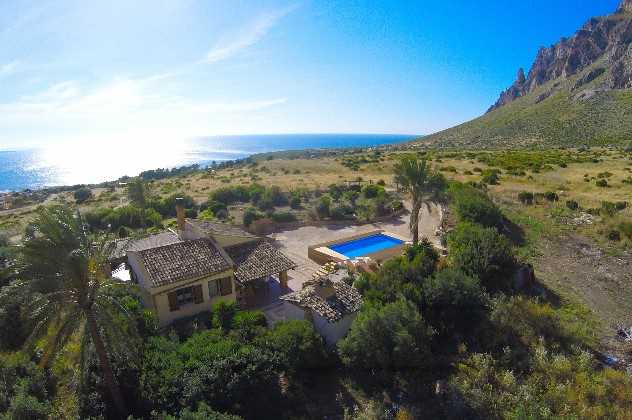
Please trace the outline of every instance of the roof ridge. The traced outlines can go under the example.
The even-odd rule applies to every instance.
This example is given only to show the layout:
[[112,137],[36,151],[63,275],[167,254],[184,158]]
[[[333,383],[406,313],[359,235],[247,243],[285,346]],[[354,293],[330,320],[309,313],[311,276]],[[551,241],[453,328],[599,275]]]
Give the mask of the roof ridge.
[[199,238],[191,240],[183,240],[179,238],[180,240],[177,242],[161,245],[137,251],[137,252],[142,253],[149,251],[155,250],[182,244],[185,243],[189,243],[198,242],[202,241],[212,243],[208,238]]

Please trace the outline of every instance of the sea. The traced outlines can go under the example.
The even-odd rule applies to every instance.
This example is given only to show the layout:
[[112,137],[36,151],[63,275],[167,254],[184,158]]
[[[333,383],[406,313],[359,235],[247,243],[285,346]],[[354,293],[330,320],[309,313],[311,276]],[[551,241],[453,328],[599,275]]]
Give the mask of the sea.
[[194,164],[207,166],[213,162],[241,159],[259,153],[289,150],[366,147],[398,143],[414,139],[416,135],[388,134],[284,134],[282,135],[241,135],[204,137],[174,142],[152,142],[151,139],[119,143],[101,142],[97,144],[90,143],[56,144],[44,147],[3,150],[0,144],[0,192],[41,189],[45,187],[84,184],[94,184],[102,182],[116,180],[124,176],[135,176],[146,170],[161,168],[170,168]]

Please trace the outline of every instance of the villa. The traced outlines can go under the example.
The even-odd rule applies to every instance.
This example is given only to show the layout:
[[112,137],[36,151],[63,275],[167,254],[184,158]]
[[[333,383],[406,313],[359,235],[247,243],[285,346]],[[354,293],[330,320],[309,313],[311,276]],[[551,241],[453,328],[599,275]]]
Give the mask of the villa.
[[238,227],[222,223],[185,219],[183,202],[179,198],[176,205],[177,215],[177,231],[167,231],[138,239],[122,239],[115,242],[110,258],[111,267],[117,267],[124,263],[129,270],[131,279],[140,286],[143,304],[154,311],[158,317],[160,327],[165,326],[178,319],[189,317],[208,310],[218,301],[237,301],[243,307],[255,306],[259,302],[264,301],[272,283],[277,291],[287,290],[288,271],[296,267],[295,263],[263,238],[253,235]]

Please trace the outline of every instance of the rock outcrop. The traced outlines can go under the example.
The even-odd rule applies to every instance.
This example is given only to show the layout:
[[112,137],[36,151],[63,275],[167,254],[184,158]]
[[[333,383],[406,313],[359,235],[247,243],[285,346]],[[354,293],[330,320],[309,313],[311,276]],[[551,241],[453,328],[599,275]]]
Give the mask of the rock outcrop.
[[623,0],[616,13],[610,16],[589,19],[571,38],[563,38],[557,43],[547,48],[541,48],[526,78],[522,69],[519,70],[517,79],[512,86],[502,93],[497,101],[487,112],[493,111],[529,93],[553,80],[560,78],[565,79],[575,75],[602,58],[604,62],[602,67],[607,70],[598,75],[607,74],[604,80],[604,87],[611,89],[622,89],[632,87],[632,0]]

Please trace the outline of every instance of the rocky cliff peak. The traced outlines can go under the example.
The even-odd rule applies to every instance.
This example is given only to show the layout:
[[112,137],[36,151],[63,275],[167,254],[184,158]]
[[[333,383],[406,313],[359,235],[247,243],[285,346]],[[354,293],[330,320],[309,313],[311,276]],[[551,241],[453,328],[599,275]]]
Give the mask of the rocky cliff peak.
[[632,13],[632,0],[622,0],[621,4],[620,4],[618,10],[617,8],[617,13],[625,13],[627,12]]
[[[539,87],[559,78],[565,79],[581,72],[599,59],[604,58],[604,71],[599,73],[599,77],[603,75],[604,89],[619,89],[632,87],[632,0],[623,0],[616,13],[626,15],[618,17],[593,18],[586,22],[571,38],[563,38],[557,43],[549,47],[540,48],[532,66],[525,78],[523,69],[519,69],[516,81],[506,90],[502,92],[496,103],[490,107],[489,112],[499,108],[515,100],[532,92]],[[548,92],[541,95],[544,99],[553,92]]]

